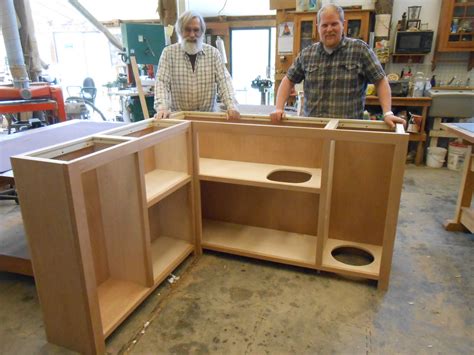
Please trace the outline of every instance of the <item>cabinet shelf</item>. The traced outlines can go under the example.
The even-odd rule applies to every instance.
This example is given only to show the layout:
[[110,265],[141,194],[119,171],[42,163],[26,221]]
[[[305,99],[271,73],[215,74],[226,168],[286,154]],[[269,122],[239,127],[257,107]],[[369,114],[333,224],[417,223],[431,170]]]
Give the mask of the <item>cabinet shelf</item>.
[[[342,271],[346,274],[373,279],[378,279],[379,277],[382,248],[381,246],[364,243],[354,242],[329,238],[326,242],[324,248],[323,253],[322,268],[327,271],[336,272],[336,273]],[[346,264],[335,259],[331,254],[333,250],[341,247],[352,247],[363,250],[370,253],[374,259],[369,265],[358,266]]]
[[254,257],[261,259],[280,262],[300,266],[315,268],[317,237],[309,235],[282,231],[271,229],[204,219],[203,225],[202,247],[208,249],[224,252],[230,252],[238,255]]
[[[277,165],[214,159],[200,158],[199,162],[200,166],[199,176],[201,180],[238,184],[245,185],[306,192],[319,193],[321,186],[321,169],[313,168],[285,166]],[[276,171],[284,171],[308,173],[312,176],[308,181],[300,183],[294,183],[274,181],[267,179],[268,175]]]
[[155,284],[160,282],[168,275],[189,255],[193,252],[194,246],[190,243],[180,239],[162,236],[154,240],[151,245],[153,269],[154,280]]
[[175,171],[157,169],[145,174],[146,196],[148,208],[149,207],[155,204],[165,197],[191,181],[191,177],[188,173]]
[[97,290],[104,337],[110,335],[115,328],[134,310],[147,295],[150,289],[141,285],[128,281],[110,278],[98,286]]

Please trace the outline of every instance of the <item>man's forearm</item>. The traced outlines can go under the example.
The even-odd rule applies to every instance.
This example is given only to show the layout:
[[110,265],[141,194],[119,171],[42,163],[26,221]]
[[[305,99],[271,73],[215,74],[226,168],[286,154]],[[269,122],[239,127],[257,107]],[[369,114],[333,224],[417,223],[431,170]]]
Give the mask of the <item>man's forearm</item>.
[[294,86],[294,84],[285,76],[280,84],[277,94],[276,103],[276,109],[279,110],[284,110],[284,107],[287,101]]
[[386,77],[382,78],[382,79],[375,83],[375,85],[380,106],[381,106],[383,113],[390,111],[391,111],[392,102],[391,97],[391,90],[388,81]]

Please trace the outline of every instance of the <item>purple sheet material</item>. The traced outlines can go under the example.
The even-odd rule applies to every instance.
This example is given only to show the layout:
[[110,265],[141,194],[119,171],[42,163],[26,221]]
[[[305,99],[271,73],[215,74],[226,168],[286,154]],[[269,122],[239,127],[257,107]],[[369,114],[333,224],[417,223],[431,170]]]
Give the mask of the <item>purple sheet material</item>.
[[35,150],[45,147],[76,139],[101,132],[123,125],[125,123],[113,122],[100,122],[77,120],[73,120],[44,127],[13,134],[0,138],[0,173],[10,170],[11,166],[10,157],[16,155]]

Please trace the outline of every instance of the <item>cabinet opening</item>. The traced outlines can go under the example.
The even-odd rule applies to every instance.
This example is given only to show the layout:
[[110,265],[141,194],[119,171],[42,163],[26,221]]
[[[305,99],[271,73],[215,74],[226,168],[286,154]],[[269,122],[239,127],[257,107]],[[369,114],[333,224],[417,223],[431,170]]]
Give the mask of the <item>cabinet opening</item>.
[[123,142],[123,140],[109,139],[92,137],[82,141],[69,144],[61,146],[52,150],[44,151],[38,154],[33,154],[32,156],[63,161],[71,161],[105,149],[121,143]]
[[359,248],[347,246],[342,246],[336,248],[331,251],[331,255],[338,261],[345,264],[353,266],[362,266],[371,264],[375,259],[373,255],[367,251]]
[[206,181],[201,181],[201,201],[203,218],[213,220],[295,233],[305,234],[316,237],[318,228],[318,217],[319,195],[313,193],[275,189],[226,183]]
[[310,180],[312,176],[310,173],[300,171],[284,170],[278,170],[270,173],[267,177],[268,180],[279,182],[296,183],[302,183]]

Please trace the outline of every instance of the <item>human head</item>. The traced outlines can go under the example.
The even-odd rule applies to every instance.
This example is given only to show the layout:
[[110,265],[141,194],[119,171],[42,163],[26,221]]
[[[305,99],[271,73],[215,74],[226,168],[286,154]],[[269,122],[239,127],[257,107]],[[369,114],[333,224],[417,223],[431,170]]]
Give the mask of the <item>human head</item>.
[[339,44],[342,39],[344,28],[344,12],[342,8],[334,4],[327,4],[320,9],[317,14],[318,30],[320,40],[326,48],[333,49]]
[[188,33],[186,31],[186,26],[189,26],[194,19],[198,19],[197,20],[200,26],[200,32],[194,34],[198,35],[195,37],[200,37],[204,34],[206,30],[206,26],[203,17],[198,13],[194,11],[190,10],[191,11],[185,11],[178,19],[175,26],[178,36],[182,39],[186,38]]

